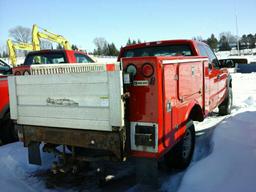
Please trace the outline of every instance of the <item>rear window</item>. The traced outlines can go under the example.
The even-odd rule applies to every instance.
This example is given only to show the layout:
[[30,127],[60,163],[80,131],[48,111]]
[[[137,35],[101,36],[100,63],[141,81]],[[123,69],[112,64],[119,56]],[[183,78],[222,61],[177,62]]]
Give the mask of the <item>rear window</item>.
[[94,63],[94,62],[91,58],[86,55],[77,53],[75,53],[76,62],[79,63]]
[[28,65],[45,64],[54,64],[67,63],[66,58],[64,53],[54,53],[50,52],[52,53],[43,53],[33,54],[29,54],[26,58],[24,65]]
[[127,58],[136,57],[155,56],[193,56],[193,53],[189,45],[184,45],[184,44],[182,45],[174,45],[156,46],[152,46],[148,47],[138,48],[127,50],[125,50],[122,57],[129,57]]

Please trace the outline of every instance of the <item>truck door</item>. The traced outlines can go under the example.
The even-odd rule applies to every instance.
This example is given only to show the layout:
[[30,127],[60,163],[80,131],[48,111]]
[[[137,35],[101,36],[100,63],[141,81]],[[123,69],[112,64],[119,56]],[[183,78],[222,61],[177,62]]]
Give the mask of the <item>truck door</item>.
[[174,144],[174,140],[175,134],[174,136],[175,130],[175,126],[179,124],[178,123],[179,119],[178,120],[180,110],[177,108],[177,104],[178,100],[177,94],[178,89],[177,88],[177,79],[175,78],[177,71],[177,65],[164,65],[164,70],[163,79],[164,85],[163,83],[164,89],[164,95],[163,93],[164,101],[164,105],[163,109],[164,117],[164,128],[165,132],[164,134],[166,138],[164,143],[168,146]]
[[204,97],[205,103],[205,112],[211,111],[215,108],[217,100],[218,100],[218,96],[217,92],[218,88],[217,79],[217,72],[214,67],[214,69],[213,70],[212,64],[212,60],[209,56],[209,55],[207,51],[207,47],[203,44],[198,44],[199,52],[200,50],[200,55],[203,56],[208,57],[208,62],[204,62],[204,72],[205,90],[205,99]]
[[212,50],[207,46],[205,46],[206,51],[208,55],[209,61],[209,75],[211,91],[210,98],[210,108],[213,109],[219,105],[220,104],[219,102],[221,98],[221,96],[225,94],[225,93],[222,94],[223,91],[225,91],[226,81],[225,82],[226,78],[223,76],[225,75],[220,68],[219,62],[216,56]]

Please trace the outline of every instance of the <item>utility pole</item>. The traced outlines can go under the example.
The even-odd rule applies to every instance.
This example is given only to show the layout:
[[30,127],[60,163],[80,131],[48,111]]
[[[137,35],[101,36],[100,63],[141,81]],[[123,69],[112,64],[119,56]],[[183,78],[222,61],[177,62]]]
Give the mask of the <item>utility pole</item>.
[[236,34],[237,46],[238,56],[240,56],[240,52],[239,37],[238,23],[238,19],[236,7],[236,0],[234,4],[235,4],[235,18],[236,30]]

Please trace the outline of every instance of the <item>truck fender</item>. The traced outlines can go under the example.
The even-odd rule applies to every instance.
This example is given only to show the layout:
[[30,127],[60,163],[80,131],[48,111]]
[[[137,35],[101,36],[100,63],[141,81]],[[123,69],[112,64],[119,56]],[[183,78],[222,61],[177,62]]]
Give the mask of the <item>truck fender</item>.
[[188,106],[188,108],[187,112],[185,116],[185,120],[188,121],[190,119],[194,121],[198,121],[200,122],[204,120],[204,116],[203,111],[201,107],[198,103],[197,101],[192,101]]

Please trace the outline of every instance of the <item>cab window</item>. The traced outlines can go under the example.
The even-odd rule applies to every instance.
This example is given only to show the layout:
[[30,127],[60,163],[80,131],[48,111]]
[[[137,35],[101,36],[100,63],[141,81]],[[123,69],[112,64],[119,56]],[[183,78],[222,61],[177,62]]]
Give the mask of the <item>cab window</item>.
[[94,63],[94,62],[91,58],[86,55],[77,53],[75,53],[76,62],[79,63]]
[[206,51],[208,55],[209,61],[214,67],[215,69],[219,69],[220,67],[219,61],[218,60],[216,56],[213,51],[212,51],[210,47],[206,46],[205,47]]
[[208,55],[203,45],[198,45],[200,54],[201,56],[208,57]]
[[54,64],[67,63],[65,57],[64,53],[57,53],[50,52],[52,53],[39,53],[29,54],[26,58],[24,65],[28,65],[47,64]]
[[190,45],[186,44],[174,44],[172,45],[167,45],[159,46],[161,45],[155,46],[151,46],[139,48],[136,48],[125,50],[122,56],[123,57],[129,58],[136,57],[155,56],[193,56],[193,53],[191,49]]

